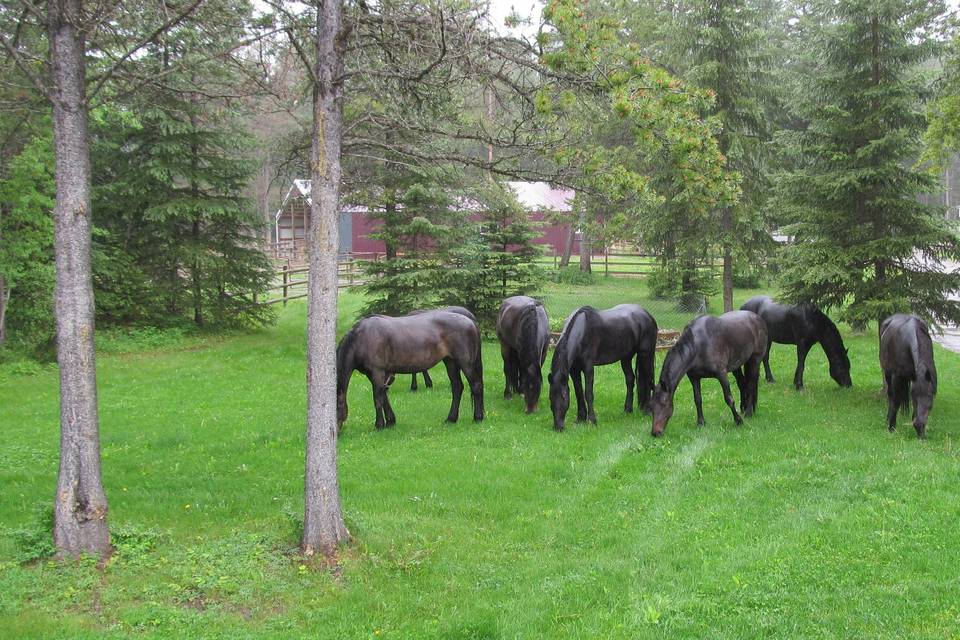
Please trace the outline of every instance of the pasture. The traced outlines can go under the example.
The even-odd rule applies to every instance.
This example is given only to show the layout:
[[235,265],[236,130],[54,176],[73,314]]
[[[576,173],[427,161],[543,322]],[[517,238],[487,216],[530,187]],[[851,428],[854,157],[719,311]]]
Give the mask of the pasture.
[[[598,368],[596,390],[597,426],[568,423],[566,433],[554,433],[545,396],[538,414],[524,415],[520,398],[505,402],[499,349],[493,340],[484,344],[486,421],[473,424],[466,394],[458,425],[443,424],[451,396],[443,367],[434,370],[435,389],[412,394],[403,375],[390,391],[397,427],[376,433],[369,382],[356,374],[350,388],[350,415],[339,442],[342,498],[353,541],[334,570],[304,565],[296,553],[302,505],[304,432],[304,306],[295,302],[282,311],[276,328],[224,339],[186,338],[150,351],[101,353],[98,361],[104,478],[117,552],[101,570],[91,561],[63,564],[18,561],[42,546],[42,509],[52,501],[57,469],[58,421],[56,371],[0,371],[0,528],[0,636],[29,638],[249,638],[796,638],[955,638],[960,625],[960,486],[960,356],[935,348],[941,384],[924,442],[903,416],[895,434],[886,433],[875,333],[846,337],[855,387],[841,390],[828,376],[825,356],[816,346],[807,361],[805,392],[793,391],[794,348],[775,344],[771,361],[777,384],[761,382],[757,416],[736,428],[714,380],[703,381],[706,427],[697,429],[689,382],[680,383],[674,416],[661,440],[650,438],[650,416],[622,414],[623,382],[619,365]],[[583,303],[646,302],[643,281],[604,280],[589,288],[554,285],[545,300],[552,321]],[[341,330],[348,326],[362,300],[350,292],[342,296]],[[758,292],[742,291],[736,304]]]

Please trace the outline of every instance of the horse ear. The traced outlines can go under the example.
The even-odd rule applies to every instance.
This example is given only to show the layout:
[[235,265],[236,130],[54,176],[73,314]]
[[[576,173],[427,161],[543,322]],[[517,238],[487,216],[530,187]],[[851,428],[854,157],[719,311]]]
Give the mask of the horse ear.
[[849,348],[845,348],[845,353],[848,354],[849,352]]

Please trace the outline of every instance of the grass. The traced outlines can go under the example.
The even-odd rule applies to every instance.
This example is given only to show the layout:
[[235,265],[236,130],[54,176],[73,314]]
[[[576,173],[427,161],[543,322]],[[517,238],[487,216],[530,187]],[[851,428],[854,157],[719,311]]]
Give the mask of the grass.
[[[662,441],[650,438],[650,417],[622,414],[623,379],[617,366],[597,370],[598,427],[571,424],[565,434],[552,433],[547,405],[535,416],[523,415],[520,401],[504,402],[498,348],[485,344],[487,421],[445,425],[449,386],[439,369],[434,390],[410,394],[403,380],[390,393],[399,420],[396,428],[376,433],[368,382],[357,376],[350,390],[351,415],[340,440],[341,486],[348,525],[354,537],[335,572],[305,566],[295,552],[302,511],[305,307],[294,302],[281,313],[277,327],[247,335],[144,352],[103,354],[98,360],[104,476],[117,555],[100,571],[92,560],[63,564],[18,562],[45,517],[35,506],[51,503],[57,468],[57,384],[55,370],[0,371],[0,427],[5,436],[0,463],[0,636],[31,638],[248,638],[659,638],[794,637],[956,638],[960,623],[959,489],[960,393],[952,383],[960,374],[960,357],[937,349],[941,386],[924,443],[916,439],[906,418],[894,434],[886,433],[874,335],[848,336],[855,387],[844,391],[831,382],[821,350],[810,352],[804,393],[789,387],[795,356],[787,346],[774,347],[772,364],[779,383],[761,385],[758,416],[735,428],[714,381],[703,383],[707,426],[698,430],[688,383],[681,384],[675,414]],[[578,304],[645,300],[641,282],[604,280],[588,290],[555,286],[545,297],[551,317],[562,317]],[[359,307],[358,297],[346,295],[343,328]]]

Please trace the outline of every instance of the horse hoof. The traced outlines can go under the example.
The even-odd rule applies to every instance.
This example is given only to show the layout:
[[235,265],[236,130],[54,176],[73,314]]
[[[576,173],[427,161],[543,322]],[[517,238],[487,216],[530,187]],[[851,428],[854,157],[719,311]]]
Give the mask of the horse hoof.
[[627,406],[624,408],[624,412],[628,414],[634,413],[633,412],[633,407],[631,406]]
[[596,426],[597,422],[597,418],[594,416],[592,416],[588,418],[589,419],[587,420],[595,426]]

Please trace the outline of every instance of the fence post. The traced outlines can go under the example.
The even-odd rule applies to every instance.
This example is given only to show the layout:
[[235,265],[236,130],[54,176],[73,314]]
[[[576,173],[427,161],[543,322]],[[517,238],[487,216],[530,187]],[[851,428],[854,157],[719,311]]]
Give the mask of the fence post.
[[605,266],[605,277],[609,277],[609,247],[604,248]]
[[288,288],[289,280],[288,265],[284,264],[282,268],[283,296],[283,305],[286,306],[288,301]]
[[348,286],[351,287],[354,285],[354,271],[355,263],[352,257],[348,259]]

